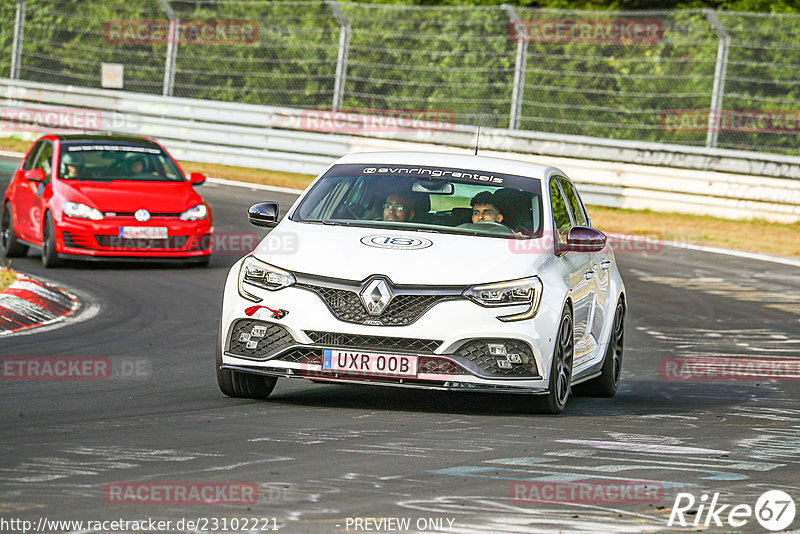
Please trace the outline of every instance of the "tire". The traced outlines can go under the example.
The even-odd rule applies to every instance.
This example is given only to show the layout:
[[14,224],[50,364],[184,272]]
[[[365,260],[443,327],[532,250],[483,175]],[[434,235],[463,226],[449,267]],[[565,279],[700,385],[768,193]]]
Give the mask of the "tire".
[[625,306],[624,300],[620,299],[616,307],[612,329],[602,368],[602,374],[598,377],[573,387],[573,393],[582,396],[610,398],[614,396],[620,383],[623,353]]
[[45,268],[53,268],[58,267],[62,263],[58,256],[56,248],[55,227],[50,212],[47,212],[45,216],[45,221],[43,231],[42,254],[41,253],[42,263]]
[[218,329],[216,349],[216,373],[218,386],[221,392],[229,397],[238,398],[266,399],[272,392],[277,382],[277,378],[264,376],[221,369],[222,364],[221,333],[221,323]]
[[536,409],[539,413],[552,414],[559,414],[564,408],[569,397],[573,363],[574,347],[574,341],[573,318],[571,309],[566,305],[560,320],[551,366],[548,393],[536,396]]
[[17,241],[13,226],[13,219],[10,204],[7,202],[4,207],[2,215],[0,218],[0,256],[9,258],[23,256],[27,253],[28,247],[22,244]]

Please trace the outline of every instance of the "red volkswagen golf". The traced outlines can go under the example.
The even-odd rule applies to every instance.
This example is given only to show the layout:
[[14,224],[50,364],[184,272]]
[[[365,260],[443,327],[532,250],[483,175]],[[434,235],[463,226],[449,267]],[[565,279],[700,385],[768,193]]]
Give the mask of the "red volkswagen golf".
[[192,188],[206,181],[202,174],[192,173],[186,178],[179,166],[162,146],[150,138],[76,134],[70,135],[45,135],[34,144],[15,173],[4,195],[0,232],[0,253],[8,257],[24,255],[30,246],[41,249],[44,267],[55,267],[62,259],[105,259],[112,258],[161,260],[174,259],[206,265],[210,258],[212,223],[210,208]]

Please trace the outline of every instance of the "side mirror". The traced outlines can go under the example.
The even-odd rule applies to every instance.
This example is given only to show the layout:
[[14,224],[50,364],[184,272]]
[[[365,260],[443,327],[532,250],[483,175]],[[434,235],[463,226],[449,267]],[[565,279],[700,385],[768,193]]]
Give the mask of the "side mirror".
[[592,252],[598,252],[605,248],[607,237],[601,231],[587,227],[577,226],[570,229],[567,238],[567,243],[561,246],[561,251]]
[[272,227],[276,225],[278,221],[279,209],[279,204],[276,202],[263,202],[251,206],[248,211],[248,221],[254,225],[264,227]]
[[25,179],[31,181],[39,182],[41,183],[45,181],[46,177],[44,170],[40,168],[36,169],[32,169],[25,171],[24,176]]
[[191,172],[188,177],[190,184],[195,185],[200,185],[206,181],[206,177],[204,174],[196,172]]

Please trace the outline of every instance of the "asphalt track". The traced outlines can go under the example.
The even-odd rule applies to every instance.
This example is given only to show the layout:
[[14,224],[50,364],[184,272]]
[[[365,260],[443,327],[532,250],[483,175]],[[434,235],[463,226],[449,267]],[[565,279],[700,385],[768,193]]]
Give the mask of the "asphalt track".
[[[217,389],[214,373],[214,346],[223,279],[237,255],[216,255],[208,269],[132,264],[72,264],[57,270],[43,270],[36,252],[13,262],[13,268],[65,284],[100,306],[95,317],[54,330],[0,339],[0,357],[78,356],[110,359],[119,375],[105,380],[39,381],[0,380],[0,520],[78,520],[205,519],[208,532],[233,532],[233,518],[269,518],[247,532],[262,532],[265,524],[282,532],[358,532],[377,523],[357,523],[355,519],[410,519],[409,531],[468,532],[665,532],[676,492],[719,494],[719,504],[753,504],[765,490],[784,489],[800,504],[800,387],[798,380],[673,381],[661,371],[665,359],[679,357],[798,358],[800,346],[800,272],[796,267],[669,247],[647,253],[617,253],[628,292],[629,307],[622,388],[614,399],[572,398],[562,416],[528,414],[518,397],[327,385],[281,380],[268,402],[227,399]],[[123,505],[110,503],[103,491],[110,482],[250,482],[259,486],[258,502],[250,505]],[[599,479],[607,487],[645,480],[660,491],[619,503],[587,498],[554,503],[516,502],[510,499],[509,485],[522,479],[540,484]],[[211,203],[217,232],[251,232],[244,211],[255,200],[275,199],[287,208],[292,195],[206,184],[199,191]],[[715,532],[767,532],[751,517],[743,528],[709,526]],[[84,527],[52,528],[47,530],[95,532]],[[1,532],[21,532],[7,522]]]

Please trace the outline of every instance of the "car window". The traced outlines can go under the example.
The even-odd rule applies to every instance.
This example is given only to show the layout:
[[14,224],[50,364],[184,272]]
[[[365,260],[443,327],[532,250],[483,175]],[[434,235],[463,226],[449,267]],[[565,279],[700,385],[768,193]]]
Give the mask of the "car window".
[[39,153],[36,158],[33,168],[40,168],[44,170],[45,174],[45,182],[49,183],[52,177],[52,173],[53,145],[49,142],[45,141]]
[[554,221],[559,237],[562,242],[566,242],[567,235],[572,225],[566,202],[558,185],[558,180],[552,178],[550,187],[552,208]]
[[37,156],[41,148],[45,143],[43,140],[38,142],[30,152],[23,165],[23,170],[29,170],[35,168],[34,164],[37,158]]
[[130,181],[184,181],[185,179],[171,159],[161,148],[141,145],[100,141],[95,142],[81,141],[71,141],[62,143],[60,158],[60,178],[65,179],[75,179],[93,181],[125,180]]
[[573,184],[565,179],[561,178],[559,179],[567,202],[569,206],[576,225],[581,226],[588,226],[588,219],[586,215],[585,209],[574,188]]

